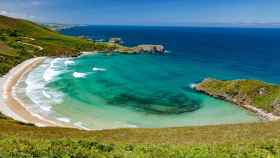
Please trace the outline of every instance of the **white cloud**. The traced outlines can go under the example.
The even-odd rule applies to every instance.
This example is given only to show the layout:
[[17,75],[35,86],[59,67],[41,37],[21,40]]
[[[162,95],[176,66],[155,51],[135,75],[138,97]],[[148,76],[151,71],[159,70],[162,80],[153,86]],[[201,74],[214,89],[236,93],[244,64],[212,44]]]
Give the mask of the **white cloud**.
[[4,10],[0,10],[0,15],[7,15],[8,13],[8,12]]

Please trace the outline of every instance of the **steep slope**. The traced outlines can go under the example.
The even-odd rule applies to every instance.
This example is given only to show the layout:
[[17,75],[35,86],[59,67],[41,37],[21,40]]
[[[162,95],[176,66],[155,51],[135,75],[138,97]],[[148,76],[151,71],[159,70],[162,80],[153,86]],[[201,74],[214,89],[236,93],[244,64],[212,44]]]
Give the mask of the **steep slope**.
[[81,38],[63,35],[57,32],[51,30],[45,27],[26,20],[10,18],[11,17],[0,16],[0,75],[2,75],[8,71],[12,67],[26,59],[36,56],[78,56],[80,51],[107,50],[112,50],[116,48],[116,46],[107,44],[106,43],[98,44],[90,40],[83,39]]

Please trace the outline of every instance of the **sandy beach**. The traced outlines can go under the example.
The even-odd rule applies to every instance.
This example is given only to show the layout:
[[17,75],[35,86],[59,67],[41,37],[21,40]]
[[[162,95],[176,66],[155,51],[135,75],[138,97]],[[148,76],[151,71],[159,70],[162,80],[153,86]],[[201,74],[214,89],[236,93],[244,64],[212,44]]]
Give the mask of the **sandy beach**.
[[38,115],[34,114],[26,109],[24,105],[16,98],[13,95],[13,88],[17,83],[18,80],[26,74],[28,73],[35,67],[46,59],[46,57],[36,57],[38,58],[33,58],[23,62],[15,67],[11,70],[4,76],[0,78],[1,93],[0,102],[0,109],[1,113],[14,119],[21,122],[30,123],[40,127],[53,126],[63,126],[67,127],[67,125],[65,125],[45,119]]

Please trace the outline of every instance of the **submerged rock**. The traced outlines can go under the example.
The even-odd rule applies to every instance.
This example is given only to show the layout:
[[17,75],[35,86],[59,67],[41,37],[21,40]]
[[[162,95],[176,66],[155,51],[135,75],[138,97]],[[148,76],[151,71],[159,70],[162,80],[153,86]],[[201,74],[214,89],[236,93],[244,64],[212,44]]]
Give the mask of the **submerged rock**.
[[108,103],[117,106],[128,106],[133,109],[139,111],[152,114],[168,115],[173,114],[179,114],[188,112],[192,112],[197,110],[200,108],[201,102],[198,100],[191,99],[186,96],[182,93],[176,94],[169,92],[158,92],[160,93],[156,93],[149,95],[145,96],[141,95],[134,95],[126,93],[121,94],[109,100]]

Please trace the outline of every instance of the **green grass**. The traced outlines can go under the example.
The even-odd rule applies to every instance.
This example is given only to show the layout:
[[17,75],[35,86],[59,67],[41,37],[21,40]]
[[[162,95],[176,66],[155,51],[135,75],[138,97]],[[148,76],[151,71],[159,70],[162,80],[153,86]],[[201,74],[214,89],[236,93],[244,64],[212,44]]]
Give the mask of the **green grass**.
[[4,43],[0,41],[0,55],[5,56],[9,56],[16,57],[17,55],[16,50],[12,48],[11,48]]
[[0,157],[76,157],[153,157],[157,158],[166,157],[203,157],[207,158],[238,157],[253,157],[257,158],[262,157],[273,157],[278,158],[280,155],[280,122],[231,125],[192,127],[156,129],[123,129],[96,131],[84,131],[75,129],[59,128],[40,128],[20,123],[7,118],[2,118],[0,121]]
[[206,80],[205,80],[201,83],[199,85],[206,93],[220,97],[223,97],[230,98],[230,100],[237,100],[238,102],[245,101],[245,102],[254,106],[258,108],[260,108],[268,112],[271,112],[278,113],[280,107],[274,105],[280,104],[280,86],[267,83],[261,81],[253,80],[237,80],[225,81],[212,79],[208,79]]
[[[0,14],[0,76],[6,73],[6,72],[17,64],[25,60],[33,57],[44,56],[77,56],[82,51],[107,51],[116,49],[116,45],[112,46],[107,43],[98,44],[90,40],[69,36],[63,35],[57,32],[51,30],[43,26],[34,23],[29,21],[2,16]],[[41,51],[29,45],[22,44],[22,42],[39,46],[45,48]]]

